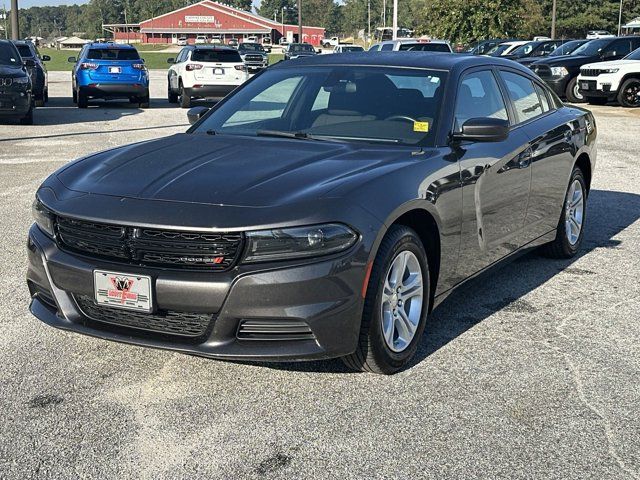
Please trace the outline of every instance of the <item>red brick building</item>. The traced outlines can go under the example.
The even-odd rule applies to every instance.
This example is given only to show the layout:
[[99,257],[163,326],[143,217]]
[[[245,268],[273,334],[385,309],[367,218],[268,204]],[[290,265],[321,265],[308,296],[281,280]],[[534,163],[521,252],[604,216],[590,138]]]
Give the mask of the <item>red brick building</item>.
[[[206,35],[210,40],[214,38],[219,39],[225,44],[232,38],[241,41],[253,36],[260,40],[266,36],[275,44],[284,36],[298,42],[298,26],[282,23],[211,0],[204,0],[198,3],[134,24],[104,24],[103,29],[113,35],[114,40],[119,42],[144,43],[177,43],[179,38],[184,37],[192,44],[198,35]],[[318,46],[325,34],[325,28],[304,26],[302,41]]]

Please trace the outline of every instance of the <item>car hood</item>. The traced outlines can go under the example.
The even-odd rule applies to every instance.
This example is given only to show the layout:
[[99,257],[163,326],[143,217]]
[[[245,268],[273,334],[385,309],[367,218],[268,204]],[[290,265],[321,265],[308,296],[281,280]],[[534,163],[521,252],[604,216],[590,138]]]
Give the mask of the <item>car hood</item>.
[[564,56],[552,57],[547,57],[534,63],[535,64],[543,64],[547,65],[551,67],[555,66],[559,66],[578,67],[591,62],[598,60],[599,56],[565,55]]
[[250,207],[267,207],[320,198],[332,190],[349,182],[356,184],[399,168],[411,158],[406,147],[375,146],[360,144],[227,135],[179,134],[157,140],[130,145],[103,152],[80,160],[65,167],[56,174],[59,181],[69,190],[85,193],[136,199]]
[[23,66],[16,66],[0,65],[0,76],[7,77],[13,77],[11,78],[21,77],[26,75],[22,67]]
[[615,61],[598,62],[590,64],[583,65],[583,68],[588,69],[598,69],[617,68],[632,65],[630,66],[635,66],[640,67],[640,61],[636,60],[613,60]]

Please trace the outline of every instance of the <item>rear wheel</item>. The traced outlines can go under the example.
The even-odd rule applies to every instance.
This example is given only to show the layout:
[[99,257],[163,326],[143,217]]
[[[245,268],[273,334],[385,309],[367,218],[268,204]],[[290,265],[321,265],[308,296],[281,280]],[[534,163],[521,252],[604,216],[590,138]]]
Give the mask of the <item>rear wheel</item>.
[[77,104],[77,92],[75,88],[72,91],[72,100],[74,104]]
[[584,103],[585,99],[581,92],[579,91],[579,87],[576,76],[569,81],[567,85],[565,94],[568,101],[572,103]]
[[591,105],[606,105],[608,100],[606,97],[585,97],[587,103]]
[[554,258],[569,258],[574,257],[581,245],[583,239],[586,216],[586,208],[587,190],[583,173],[580,168],[574,167],[566,194],[564,204],[557,228],[556,237],[554,241],[543,246],[542,251],[545,255]]
[[181,108],[190,108],[191,106],[191,99],[189,95],[187,95],[183,86],[182,82],[180,82],[180,104]]
[[168,102],[172,104],[176,104],[178,103],[179,95],[172,90],[170,83],[168,80],[167,90],[167,94]]
[[625,81],[619,91],[618,96],[618,102],[623,106],[629,108],[633,108],[640,107],[640,79],[634,78],[630,78]]
[[77,102],[78,108],[82,109],[86,109],[88,106],[88,98],[86,94],[82,90],[78,90],[77,95]]
[[352,369],[384,374],[393,374],[407,365],[414,355],[424,330],[429,306],[430,292],[429,273],[427,256],[421,241],[412,229],[402,226],[393,226],[383,240],[373,265],[367,289],[358,345],[354,353],[343,358],[346,365]]
[[146,90],[146,92],[144,96],[139,98],[139,107],[143,109],[151,108],[150,107],[150,97],[149,90]]

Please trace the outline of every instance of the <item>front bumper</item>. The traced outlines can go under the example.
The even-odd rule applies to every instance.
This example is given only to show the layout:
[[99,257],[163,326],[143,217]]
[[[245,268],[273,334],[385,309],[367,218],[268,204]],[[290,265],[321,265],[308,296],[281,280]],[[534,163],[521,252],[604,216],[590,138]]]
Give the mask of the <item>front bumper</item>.
[[4,93],[0,93],[0,117],[13,117],[26,115],[30,110],[32,102],[32,95],[28,92],[6,92]]
[[566,95],[566,91],[567,85],[571,77],[569,76],[565,76],[563,77],[550,77],[542,78],[545,82],[559,97],[564,98]]
[[117,83],[93,83],[88,85],[80,87],[80,90],[91,98],[119,98],[140,97],[148,95],[148,86],[143,84]]
[[603,78],[586,77],[578,76],[578,84],[580,91],[585,97],[600,98],[606,98],[610,101],[616,100],[618,85],[609,79]]
[[249,73],[256,73],[268,67],[268,63],[245,63],[246,68]]
[[[28,247],[29,264],[27,278],[32,299],[30,309],[37,318],[54,327],[105,339],[150,347],[174,350],[206,357],[243,360],[307,360],[339,357],[353,352],[357,345],[363,302],[361,294],[365,273],[365,263],[355,259],[359,256],[352,251],[315,262],[284,266],[275,264],[237,268],[229,272],[212,273],[162,270],[130,265],[125,266],[69,254],[59,249],[55,242],[34,225],[29,232]],[[210,325],[202,336],[186,340],[175,336],[96,321],[84,314],[76,300],[79,296],[93,297],[93,269],[151,275],[157,310],[171,310],[189,312],[205,312],[211,315]],[[277,335],[259,335],[249,338],[240,332],[248,322],[259,330],[261,324],[274,326],[294,324],[308,326],[306,335],[291,336],[287,339]]]

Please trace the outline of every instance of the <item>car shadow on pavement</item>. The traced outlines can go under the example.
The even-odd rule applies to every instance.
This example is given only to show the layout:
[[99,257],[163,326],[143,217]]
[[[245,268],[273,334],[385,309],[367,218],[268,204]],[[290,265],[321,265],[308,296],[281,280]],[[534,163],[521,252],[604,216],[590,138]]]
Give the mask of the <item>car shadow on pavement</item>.
[[[493,314],[503,309],[535,316],[540,308],[525,301],[523,297],[563,271],[577,275],[588,275],[596,272],[575,268],[570,269],[572,264],[595,249],[624,249],[623,242],[613,237],[640,219],[640,195],[622,192],[591,190],[587,210],[587,225],[581,251],[578,256],[567,260],[548,259],[533,251],[462,286],[435,309],[428,319],[424,335],[413,360],[407,369],[412,368]],[[338,360],[308,362],[255,364],[275,369],[306,372],[345,373],[351,372]]]

